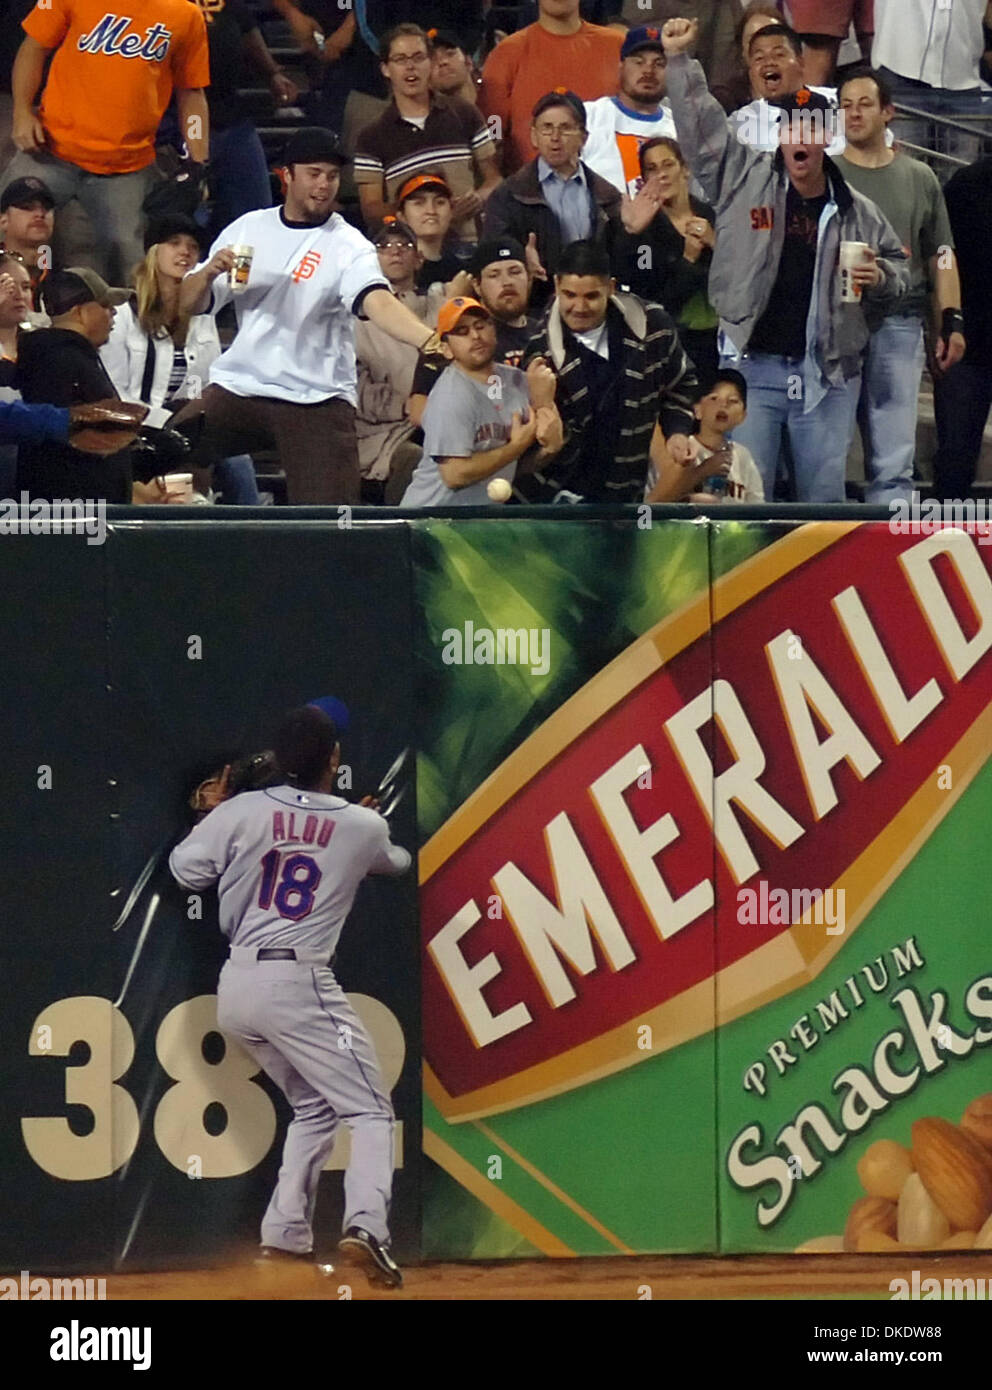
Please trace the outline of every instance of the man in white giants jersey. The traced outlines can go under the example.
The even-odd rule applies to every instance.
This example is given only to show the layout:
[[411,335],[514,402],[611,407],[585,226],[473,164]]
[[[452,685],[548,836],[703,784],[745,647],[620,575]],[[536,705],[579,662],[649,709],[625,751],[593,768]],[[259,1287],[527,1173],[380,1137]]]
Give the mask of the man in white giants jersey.
[[[286,191],[284,207],[250,212],[227,227],[211,249],[210,257],[185,278],[181,298],[183,312],[203,313],[233,301],[238,321],[238,335],[212,366],[202,400],[182,410],[179,420],[204,412],[206,425],[197,452],[201,463],[275,442],[286,479],[291,504],[353,504],[361,497],[355,424],[357,380],[352,317],[362,315],[399,341],[433,351],[437,338],[391,291],[372,244],[333,210],[345,158],[327,130],[315,128],[294,133],[285,149]],[[246,285],[237,289],[231,282],[238,250],[242,272],[250,255]]]
[[218,984],[218,1026],[239,1041],[285,1094],[295,1114],[287,1132],[278,1182],[260,1227],[263,1259],[312,1259],[312,1217],[321,1173],[341,1119],[351,1131],[351,1157],[345,1176],[344,1233],[339,1247],[345,1259],[360,1262],[373,1281],[399,1287],[403,1278],[389,1251],[388,1213],[393,1171],[393,1110],[369,1037],[328,966],[361,880],[369,873],[401,874],[411,866],[411,854],[390,842],[388,823],[377,812],[332,794],[340,756],[336,725],[326,713],[309,705],[286,716],[274,741],[274,756],[286,779],[283,785],[230,797],[214,809],[170,855],[170,869],[181,886],[198,892],[218,883],[220,927],[232,946]]

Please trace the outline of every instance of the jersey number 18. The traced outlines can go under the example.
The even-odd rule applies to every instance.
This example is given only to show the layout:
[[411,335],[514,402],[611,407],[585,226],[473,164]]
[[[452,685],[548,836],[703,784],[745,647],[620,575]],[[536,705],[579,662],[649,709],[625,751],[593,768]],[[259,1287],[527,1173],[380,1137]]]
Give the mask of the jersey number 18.
[[282,863],[280,872],[281,851],[273,848],[261,860],[262,876],[258,900],[258,906],[266,910],[274,903],[280,917],[295,921],[303,919],[313,910],[315,894],[322,877],[320,870],[312,857],[296,852],[289,854]]

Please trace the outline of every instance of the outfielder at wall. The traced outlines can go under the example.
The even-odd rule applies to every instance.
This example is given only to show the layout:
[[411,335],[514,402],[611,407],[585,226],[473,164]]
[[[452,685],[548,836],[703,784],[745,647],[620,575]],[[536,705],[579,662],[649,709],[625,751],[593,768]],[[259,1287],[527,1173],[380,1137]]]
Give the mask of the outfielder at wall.
[[403,1278],[389,1250],[388,1210],[392,1183],[393,1110],[371,1042],[329,967],[360,882],[369,873],[401,874],[411,866],[411,854],[391,843],[387,821],[370,807],[351,804],[331,792],[340,760],[337,726],[327,713],[309,706],[286,715],[272,746],[284,779],[280,785],[235,796],[214,808],[169,857],[176,881],[194,892],[218,883],[220,928],[231,942],[230,958],[220,973],[217,1022],[245,1048],[283,1091],[294,1111],[286,1138],[278,1183],[261,1224],[262,1259],[311,1259],[313,1248],[313,1215],[319,1179],[341,1118],[351,1130],[352,1154],[345,1176],[344,1234],[339,1246],[344,1259],[362,1264],[372,1281],[396,1288]]

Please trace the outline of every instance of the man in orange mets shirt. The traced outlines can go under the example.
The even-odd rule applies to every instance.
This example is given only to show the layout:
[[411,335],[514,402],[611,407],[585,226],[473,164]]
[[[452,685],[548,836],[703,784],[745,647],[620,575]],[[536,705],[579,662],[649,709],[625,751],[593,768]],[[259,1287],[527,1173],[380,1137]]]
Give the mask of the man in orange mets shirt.
[[[103,273],[115,282],[126,283],[133,265],[143,258],[141,205],[152,183],[155,133],[174,92],[190,158],[200,166],[206,163],[209,136],[207,107],[203,89],[210,85],[206,28],[200,8],[186,0],[132,0],[124,14],[106,9],[107,0],[39,0],[22,23],[25,34],[13,66],[13,140],[19,150],[2,176],[3,187],[15,179],[33,176],[43,179],[60,207],[76,196],[94,223],[97,244],[105,258]],[[48,57],[54,53],[38,109],[34,107]]]

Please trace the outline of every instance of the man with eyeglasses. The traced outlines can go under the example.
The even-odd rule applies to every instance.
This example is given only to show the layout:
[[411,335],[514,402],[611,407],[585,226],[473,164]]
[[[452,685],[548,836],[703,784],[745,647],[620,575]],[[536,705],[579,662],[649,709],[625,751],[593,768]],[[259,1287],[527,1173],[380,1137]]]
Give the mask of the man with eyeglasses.
[[487,240],[510,235],[526,248],[528,266],[534,276],[532,305],[542,308],[552,293],[551,277],[556,274],[563,249],[573,242],[590,241],[609,250],[620,227],[621,192],[586,165],[581,157],[587,138],[585,105],[575,93],[559,87],[541,97],[532,111],[531,140],[537,156],[498,188],[487,204],[483,231]]
[[508,175],[525,166],[531,155],[530,118],[535,102],[552,87],[559,84],[578,94],[581,100],[594,100],[613,88],[622,40],[616,29],[585,21],[580,10],[580,0],[539,0],[537,19],[499,42],[488,56],[483,67],[479,106],[486,116],[499,122],[493,134],[503,141],[503,166]]
[[441,175],[453,193],[453,229],[465,239],[477,239],[476,220],[493,190],[501,183],[494,142],[479,110],[455,97],[444,97],[431,92],[431,47],[427,34],[417,24],[399,24],[382,40],[382,71],[391,89],[391,102],[382,116],[359,133],[353,169],[363,216],[370,231],[382,223],[384,217],[396,211],[395,202],[399,189],[417,174]]

